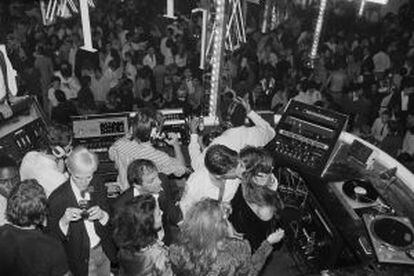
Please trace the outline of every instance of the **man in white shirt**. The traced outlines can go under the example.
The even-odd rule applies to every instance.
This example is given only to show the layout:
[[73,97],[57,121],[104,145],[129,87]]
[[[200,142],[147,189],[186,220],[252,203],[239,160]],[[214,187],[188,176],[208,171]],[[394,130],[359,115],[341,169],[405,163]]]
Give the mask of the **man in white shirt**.
[[149,46],[147,51],[147,55],[143,58],[143,65],[151,68],[151,70],[153,70],[157,64],[156,56],[155,54],[155,50],[153,46]]
[[[249,104],[246,100],[240,98],[235,100],[235,106],[233,112],[229,108],[226,119],[230,122],[232,127],[223,132],[221,135],[213,140],[211,144],[219,144],[224,145],[237,152],[238,152],[243,148],[247,146],[263,147],[275,137],[275,130],[270,124],[254,111],[251,108]],[[245,122],[247,118],[253,122],[253,126],[246,126]]]
[[410,155],[412,157],[414,157],[414,110],[410,110],[408,114],[407,113],[406,124],[406,132],[404,137],[402,146],[401,153],[406,153]]
[[191,174],[186,184],[186,188],[179,204],[184,217],[191,206],[203,198],[210,198],[225,202],[230,202],[237,190],[240,183],[241,176],[244,171],[244,166],[238,157],[238,153],[223,145],[213,145],[207,149],[204,162],[205,163],[205,167],[198,170]]
[[164,57],[164,65],[168,65],[174,63],[174,59],[171,48],[174,41],[173,35],[174,31],[171,27],[167,28],[167,36],[161,39],[160,45],[160,49],[161,53]]
[[29,179],[36,179],[38,182],[44,189],[47,197],[58,187],[62,184],[67,180],[67,175],[63,171],[61,166],[60,168],[58,162],[62,162],[63,165],[63,159],[59,159],[52,155],[45,152],[30,151],[23,157],[20,168],[20,173],[22,181]]
[[109,210],[107,202],[105,187],[94,175],[98,165],[98,160],[95,154],[83,147],[79,147],[74,149],[67,159],[67,165],[70,176],[69,180],[56,189],[49,197],[48,227],[51,232],[61,239],[68,257],[69,267],[73,274],[81,276],[94,275],[110,275],[110,263],[109,259],[115,261],[116,251],[113,243],[110,237],[109,220]]
[[411,128],[407,130],[403,140],[402,148],[401,152],[409,154],[412,157],[414,157],[414,127]]
[[110,89],[110,79],[109,79],[103,75],[102,71],[100,68],[96,68],[93,74],[89,75],[91,76],[91,90],[94,96],[95,101],[100,104],[103,104],[106,100],[107,95]]
[[72,69],[70,64],[68,63],[62,63],[61,66],[60,70],[55,73],[55,76],[59,78],[60,80],[60,90],[64,92],[68,100],[75,99],[77,98],[78,94],[78,93],[81,88],[80,84],[78,80],[72,73]]
[[[275,137],[275,130],[271,125],[258,114],[251,109],[250,105],[245,99],[237,98],[229,107],[225,119],[229,123],[230,127],[219,136],[212,141],[211,145],[217,144],[224,145],[232,150],[236,151],[237,153],[246,146],[263,147]],[[204,160],[205,150],[198,158],[198,160],[192,160],[193,169],[196,171],[204,166]],[[254,126],[246,126],[245,123],[246,119],[250,119]]]
[[75,73],[76,63],[76,55],[79,49],[80,45],[80,38],[78,34],[73,34],[72,37],[72,43],[71,47],[69,51],[68,62],[70,63],[72,71],[71,73],[73,74]]
[[388,123],[389,123],[391,116],[390,111],[386,110],[381,113],[381,115],[374,122],[371,129],[371,134],[375,140],[375,141],[379,143],[380,142],[388,135],[389,131]]

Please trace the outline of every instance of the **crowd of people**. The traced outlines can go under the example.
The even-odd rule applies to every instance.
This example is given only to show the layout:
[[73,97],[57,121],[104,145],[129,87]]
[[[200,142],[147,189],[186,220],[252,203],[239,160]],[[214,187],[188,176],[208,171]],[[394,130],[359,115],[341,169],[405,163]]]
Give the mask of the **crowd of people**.
[[[30,152],[24,158],[20,167],[7,155],[0,157],[1,195],[0,247],[8,249],[1,251],[0,275],[13,275],[107,275],[111,273],[119,275],[258,275],[272,251],[279,248],[284,235],[279,215],[281,203],[277,194],[278,180],[273,174],[274,164],[272,157],[262,147],[275,137],[275,131],[269,124],[251,109],[246,100],[239,99],[239,115],[228,121],[234,125],[211,140],[200,143],[199,118],[193,118],[191,122],[192,138],[189,146],[191,163],[198,166],[193,168],[179,164],[179,160],[154,147],[149,140],[150,134],[160,128],[157,113],[147,109],[142,109],[132,124],[132,136],[118,140],[109,150],[120,176],[125,175],[123,193],[114,200],[108,200],[106,186],[96,173],[99,163],[97,155],[82,146],[76,147],[59,159],[54,151]],[[175,173],[179,175],[190,173],[183,191],[174,179],[166,175]],[[251,118],[254,123],[251,127],[237,122],[244,113],[244,119]],[[50,179],[45,178],[44,171],[63,175],[63,179],[56,178]],[[43,170],[34,170],[37,163],[43,163]],[[171,145],[177,145],[177,137],[170,137]]]
[[[411,4],[402,6],[398,15],[389,14],[372,22],[364,18],[358,18],[353,3],[337,3],[338,7],[328,12],[317,59],[309,61],[309,50],[312,44],[313,30],[309,17],[316,5],[301,9],[291,2],[289,15],[269,32],[261,33],[262,27],[255,16],[247,16],[246,21],[247,42],[238,49],[225,55],[222,76],[223,90],[220,95],[221,117],[235,96],[245,97],[255,110],[262,109],[280,112],[290,99],[323,106],[350,115],[349,131],[371,141],[393,156],[410,163],[414,152],[413,139],[413,99],[414,79],[413,74],[414,38],[412,18],[413,8]],[[200,115],[206,110],[209,87],[209,63],[205,72],[199,69],[201,18],[198,14],[190,15],[177,9],[178,19],[173,21],[162,17],[162,12],[149,1],[103,1],[91,13],[93,46],[98,50],[94,55],[82,49],[82,29],[78,17],[60,20],[46,27],[33,13],[24,14],[23,8],[10,9],[4,30],[8,55],[19,75],[19,94],[35,94],[51,120],[56,123],[70,125],[70,116],[78,114],[129,111],[146,106],[156,108],[183,108],[186,115]],[[185,3],[186,13],[198,3]]]
[[[412,20],[413,6],[402,6],[399,16],[389,14],[376,23],[358,19],[356,24],[328,24],[346,21],[349,10],[342,13],[329,12],[317,59],[309,60],[308,56],[312,41],[312,33],[304,9],[292,9],[290,16],[271,31],[264,34],[254,16],[247,16],[247,43],[237,50],[225,55],[222,76],[223,90],[220,94],[220,117],[223,127],[213,132],[203,129],[198,116],[203,113],[209,75],[198,69],[199,61],[201,21],[198,15],[179,14],[177,21],[167,21],[150,1],[100,1],[91,15],[93,46],[98,50],[95,54],[83,51],[81,26],[78,18],[60,20],[46,27],[36,16],[21,13],[18,8],[8,14],[10,19],[6,45],[9,58],[18,72],[19,95],[31,94],[37,97],[49,119],[60,129],[70,129],[71,115],[139,110],[131,122],[131,132],[113,144],[107,153],[118,169],[118,183],[122,193],[116,200],[108,200],[104,182],[95,174],[99,164],[97,156],[85,147],[67,148],[47,148],[28,153],[20,165],[7,156],[0,156],[0,249],[0,275],[108,275],[112,272],[121,275],[258,275],[271,252],[280,248],[284,237],[280,215],[282,208],[277,189],[279,181],[273,173],[277,162],[262,148],[274,138],[275,132],[271,125],[254,111],[260,109],[280,113],[291,99],[345,113],[350,116],[349,131],[369,140],[409,167],[414,163],[414,26]],[[183,147],[177,134],[169,132],[165,140],[173,152],[173,157],[152,144],[153,135],[162,128],[162,121],[156,110],[161,108],[181,108],[189,118],[190,139],[188,147],[189,161],[184,157]],[[60,136],[60,146],[67,146],[69,138]],[[174,178],[185,179],[183,189]]]

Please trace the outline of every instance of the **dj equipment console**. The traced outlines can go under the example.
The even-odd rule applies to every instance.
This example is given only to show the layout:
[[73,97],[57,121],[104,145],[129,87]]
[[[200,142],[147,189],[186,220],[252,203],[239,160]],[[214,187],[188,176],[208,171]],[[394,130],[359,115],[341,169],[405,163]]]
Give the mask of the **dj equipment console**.
[[115,181],[118,173],[113,162],[109,158],[108,151],[111,145],[118,139],[126,135],[129,128],[129,118],[134,114],[126,113],[113,113],[109,114],[102,114],[79,116],[72,117],[73,127],[73,145],[82,145],[98,155],[99,163],[97,174],[102,176],[106,182]]
[[318,107],[291,100],[287,106],[279,122],[276,127],[276,135],[273,141],[268,145],[268,149],[272,151],[276,162],[280,165],[288,166],[307,173],[319,176],[323,174],[327,165],[335,150],[338,138],[341,132],[345,129],[348,120],[348,116]]
[[46,148],[50,143],[48,136],[47,124],[46,124],[43,113],[34,97],[20,97],[22,98],[17,98],[11,106],[13,113],[12,117],[0,122],[0,148],[17,162],[21,161],[26,153],[33,150],[37,150],[41,148]]

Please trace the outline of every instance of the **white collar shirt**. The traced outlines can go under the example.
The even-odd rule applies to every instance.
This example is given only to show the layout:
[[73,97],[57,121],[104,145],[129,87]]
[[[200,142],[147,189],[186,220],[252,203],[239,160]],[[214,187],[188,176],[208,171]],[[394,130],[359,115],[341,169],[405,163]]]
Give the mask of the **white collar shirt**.
[[[207,169],[203,168],[191,174],[186,184],[186,189],[180,202],[180,207],[184,216],[192,205],[197,202],[204,198],[210,198],[218,200],[220,193],[220,188],[213,184],[209,173]],[[240,184],[240,179],[230,179],[225,182],[224,186],[224,190],[222,198],[222,202],[230,202],[233,198]]]
[[[94,222],[93,222],[86,219],[84,220],[83,220],[90,242],[90,248],[92,248],[96,246],[100,243],[100,238],[97,234],[95,229]],[[86,193],[85,197],[84,198],[81,196],[81,192],[77,186],[73,183],[72,179],[70,179],[70,184],[73,192],[77,201],[78,202],[83,199],[90,200],[90,194]]]
[[1,195],[0,196],[0,226],[4,225],[7,221],[6,216],[7,201],[7,199]]

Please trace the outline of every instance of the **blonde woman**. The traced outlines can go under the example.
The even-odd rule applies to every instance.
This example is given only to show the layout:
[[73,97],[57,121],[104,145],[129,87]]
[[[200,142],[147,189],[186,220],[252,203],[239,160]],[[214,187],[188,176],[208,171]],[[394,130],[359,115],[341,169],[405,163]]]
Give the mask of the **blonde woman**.
[[225,205],[216,200],[210,199],[204,199],[194,204],[190,209],[182,226],[182,235],[180,241],[176,244],[170,246],[170,259],[174,273],[177,275],[184,276],[196,275],[201,276],[205,275],[212,276],[236,275],[240,276],[245,275],[257,275],[262,268],[272,250],[272,244],[279,242],[284,237],[284,232],[279,230],[269,235],[258,249],[255,254],[251,255],[251,249],[248,241],[240,237],[233,229],[227,218],[229,212]]

